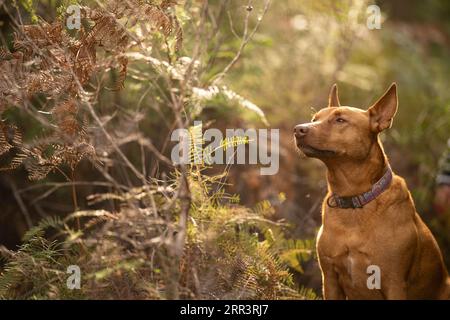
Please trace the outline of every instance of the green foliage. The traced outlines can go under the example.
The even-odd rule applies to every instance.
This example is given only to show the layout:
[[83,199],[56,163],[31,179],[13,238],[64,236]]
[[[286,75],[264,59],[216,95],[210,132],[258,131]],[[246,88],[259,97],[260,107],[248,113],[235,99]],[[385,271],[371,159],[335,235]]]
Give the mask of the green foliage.
[[11,252],[0,278],[0,299],[63,299],[71,297],[78,298],[79,292],[71,292],[65,287],[66,279],[66,269],[77,256],[75,252],[71,252],[63,246],[65,244],[57,241],[50,241],[40,236],[34,236],[21,246],[17,252]]
[[60,228],[63,224],[62,220],[58,217],[49,216],[41,220],[38,225],[35,226],[28,230],[23,237],[23,241],[26,242],[38,237],[43,237],[44,235],[45,230],[46,230],[50,228]]
[[37,17],[35,9],[34,0],[19,0],[19,2],[21,5],[29,14],[32,22],[35,23],[38,21],[38,17]]

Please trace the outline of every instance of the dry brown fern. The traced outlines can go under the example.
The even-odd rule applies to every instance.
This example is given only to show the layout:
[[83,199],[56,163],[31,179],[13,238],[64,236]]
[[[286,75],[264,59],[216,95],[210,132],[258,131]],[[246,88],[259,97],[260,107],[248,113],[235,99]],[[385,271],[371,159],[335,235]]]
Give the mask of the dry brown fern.
[[[45,103],[38,107],[51,108],[43,111],[51,115],[52,133],[27,147],[19,140],[15,145],[16,151],[10,164],[2,169],[14,169],[24,163],[32,180],[43,179],[48,173],[62,164],[66,164],[73,170],[80,159],[87,157],[96,162],[96,152],[85,129],[87,124],[81,123],[81,109],[84,102],[85,89],[93,77],[99,72],[111,69],[119,70],[117,80],[112,89],[119,90],[123,88],[127,74],[128,60],[124,53],[130,46],[138,44],[140,40],[129,29],[138,25],[149,34],[158,32],[165,36],[175,35],[177,49],[180,45],[182,31],[172,9],[177,2],[172,0],[162,1],[157,4],[140,0],[131,0],[125,1],[111,0],[95,8],[81,7],[82,18],[86,22],[75,35],[71,35],[66,31],[64,18],[51,23],[41,21],[36,24],[20,26],[14,35],[13,52],[0,47],[0,117],[8,107],[26,108],[35,96],[39,95],[44,98]],[[0,135],[0,155],[10,152],[13,148],[7,137],[6,130],[13,130],[17,136],[20,131],[14,127],[2,124]]]

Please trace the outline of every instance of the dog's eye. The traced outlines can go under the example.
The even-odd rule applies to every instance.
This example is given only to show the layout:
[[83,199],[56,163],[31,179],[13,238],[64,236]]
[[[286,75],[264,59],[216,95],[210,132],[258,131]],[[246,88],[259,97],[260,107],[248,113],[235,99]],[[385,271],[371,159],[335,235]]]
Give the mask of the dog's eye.
[[336,120],[335,121],[339,123],[344,123],[347,121],[345,119],[341,118],[336,118]]
[[311,121],[311,122],[315,122],[316,120],[314,117]]

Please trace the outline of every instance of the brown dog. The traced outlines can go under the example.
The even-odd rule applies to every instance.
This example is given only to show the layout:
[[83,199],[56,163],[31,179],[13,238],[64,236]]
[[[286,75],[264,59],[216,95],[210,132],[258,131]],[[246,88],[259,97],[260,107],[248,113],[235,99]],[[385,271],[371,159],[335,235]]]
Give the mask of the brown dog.
[[328,193],[322,207],[322,225],[318,235],[317,249],[323,282],[323,295],[325,299],[446,299],[450,293],[448,276],[439,247],[430,231],[417,213],[410,193],[404,180],[392,172],[378,136],[381,131],[391,127],[392,120],[397,110],[397,85],[393,83],[386,93],[371,107],[366,111],[350,107],[340,107],[336,84],[332,87],[329,98],[329,105],[315,114],[310,123],[297,125],[294,129],[297,147],[307,156],[320,159],[327,166]]

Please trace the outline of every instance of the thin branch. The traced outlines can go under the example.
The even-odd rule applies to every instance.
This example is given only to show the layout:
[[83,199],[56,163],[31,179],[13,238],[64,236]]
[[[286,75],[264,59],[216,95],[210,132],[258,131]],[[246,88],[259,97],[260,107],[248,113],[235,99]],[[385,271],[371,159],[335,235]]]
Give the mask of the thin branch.
[[16,185],[13,179],[8,179],[9,184],[13,193],[14,197],[20,208],[28,228],[30,228],[33,226],[30,214],[19,193]]
[[244,30],[241,43],[237,53],[227,66],[223,70],[223,71],[216,75],[212,80],[211,85],[214,86],[218,84],[229,71],[237,62],[240,58],[245,48],[250,41],[253,37],[259,28],[262,21],[269,8],[271,0],[266,0],[265,3],[262,14],[257,18],[257,22],[253,29],[249,33],[249,21],[252,10],[253,12],[252,6],[253,0],[249,0],[247,6],[247,11],[244,23]]

